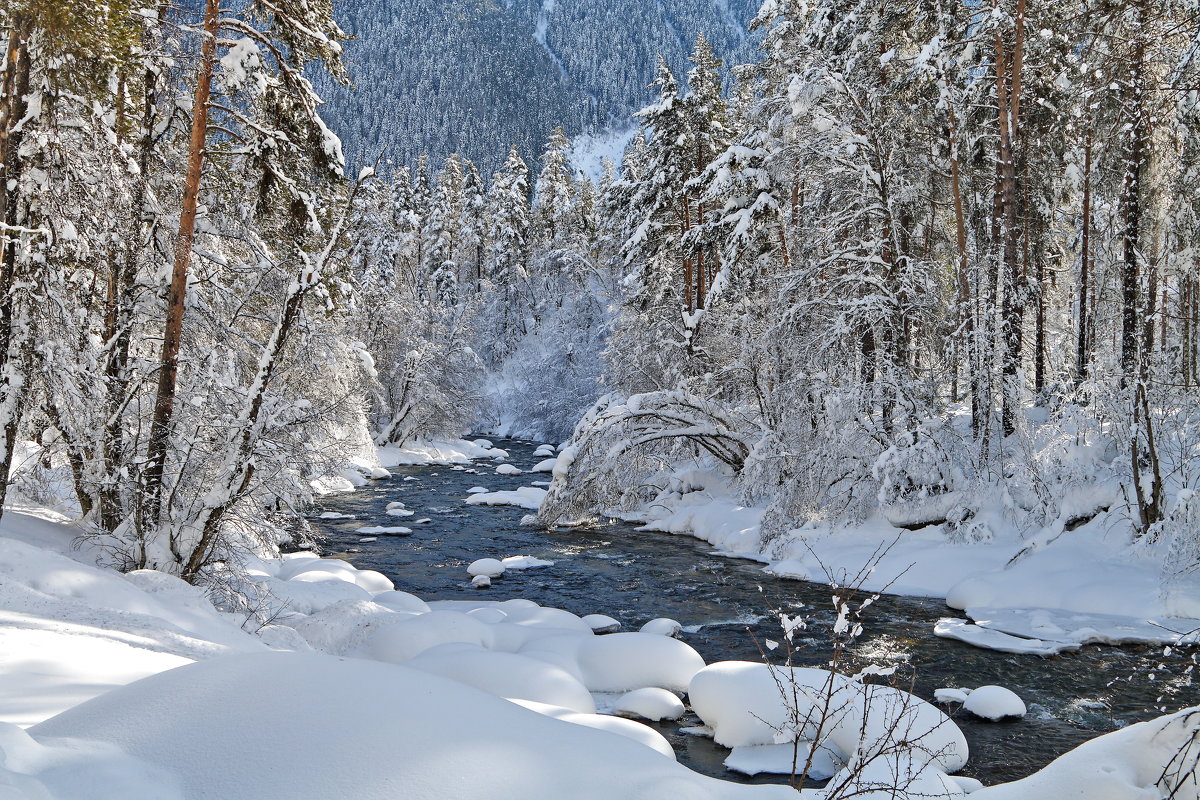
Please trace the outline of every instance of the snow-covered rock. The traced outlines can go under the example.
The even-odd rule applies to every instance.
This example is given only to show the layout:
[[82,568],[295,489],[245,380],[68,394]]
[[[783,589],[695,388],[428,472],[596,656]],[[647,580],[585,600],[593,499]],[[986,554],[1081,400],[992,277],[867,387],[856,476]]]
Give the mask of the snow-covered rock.
[[532,467],[528,472],[535,473],[549,473],[553,472],[554,467],[557,462],[557,458],[548,458],[539,462]]
[[514,465],[505,463],[498,465],[495,469],[496,473],[500,475],[510,476],[522,474],[522,470],[515,466]]
[[621,623],[613,617],[601,614],[591,614],[583,617],[583,621],[589,625],[595,633],[602,634],[613,633],[617,631],[621,628]]
[[614,708],[615,712],[620,715],[639,717],[650,721],[675,720],[682,716],[686,709],[682,701],[674,693],[655,687],[649,687],[625,693],[618,701]]
[[975,689],[969,693],[964,702],[964,709],[974,715],[992,721],[1022,718],[1026,712],[1026,705],[1018,695],[1005,687],[989,685]]
[[510,505],[537,511],[547,495],[547,490],[536,487],[522,487],[512,491],[502,491],[472,494],[465,500],[470,505],[487,505],[491,506]]
[[468,574],[474,576],[484,576],[490,578],[495,578],[504,574],[505,570],[505,566],[500,560],[493,558],[483,558],[473,561],[467,568]]
[[682,629],[681,623],[673,619],[667,618],[657,618],[649,621],[640,628],[639,632],[673,637],[679,635]]
[[490,577],[486,575],[475,575],[471,581],[472,586],[478,589],[484,589],[491,588],[492,584],[492,581]]
[[539,568],[553,566],[555,562],[526,555],[506,557],[500,561],[505,570],[522,570]]

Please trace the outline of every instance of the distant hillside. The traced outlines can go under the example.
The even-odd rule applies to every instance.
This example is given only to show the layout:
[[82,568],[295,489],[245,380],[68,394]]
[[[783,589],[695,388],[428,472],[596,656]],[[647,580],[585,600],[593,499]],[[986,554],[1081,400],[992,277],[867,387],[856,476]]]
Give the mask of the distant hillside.
[[755,58],[746,27],[760,3],[755,0],[348,0],[338,6],[339,22],[358,39],[347,44],[347,62],[356,86],[349,90],[321,81],[320,87],[329,103],[326,117],[343,138],[349,158],[356,163],[371,162],[380,154],[400,162],[412,162],[422,150],[438,161],[452,151],[466,155],[491,171],[515,143],[528,158],[539,153],[550,129],[562,123],[571,136],[628,126],[628,115],[647,99],[657,53],[662,53],[681,74],[697,33],[702,31],[731,64]]

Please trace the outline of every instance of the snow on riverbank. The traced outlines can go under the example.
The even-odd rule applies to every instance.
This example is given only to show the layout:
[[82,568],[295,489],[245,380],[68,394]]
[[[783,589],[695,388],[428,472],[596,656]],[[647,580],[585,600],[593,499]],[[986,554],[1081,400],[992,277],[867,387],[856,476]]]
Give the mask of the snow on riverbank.
[[[72,547],[80,530],[50,512],[38,517],[9,511],[0,524],[0,781],[14,800],[117,800],[252,797],[259,800],[335,797],[456,800],[484,796],[555,800],[559,798],[795,798],[788,787],[739,785],[701,776],[675,763],[665,738],[634,720],[596,714],[595,692],[632,707],[648,688],[664,701],[687,692],[704,700],[701,716],[719,730],[779,714],[783,701],[757,664],[745,680],[719,664],[709,667],[685,642],[649,633],[596,635],[587,620],[525,600],[424,603],[378,573],[307,553],[247,561],[243,587],[256,604],[257,616],[219,611],[195,588],[165,574],[142,570],[125,575],[97,566],[98,551]],[[1092,743],[1095,756],[1064,757],[1065,768],[1036,779],[1059,788],[1081,767],[1113,766],[1130,787],[1145,787],[1146,757],[1161,758],[1189,723],[1171,727],[1166,745],[1141,726],[1118,747]],[[962,797],[958,783],[943,776],[967,758],[952,722],[915,697],[909,704],[955,746],[955,758],[888,757],[890,766],[914,772],[910,791],[894,797]],[[896,726],[855,719],[852,703],[829,751],[839,760],[864,747],[878,747],[877,734]],[[695,686],[696,676],[715,672],[730,686]],[[1154,797],[1131,790],[1105,799]],[[821,800],[825,793],[810,789],[800,796]],[[1025,793],[1030,800],[1063,796]]]
[[1200,627],[1200,581],[1177,581],[1163,588],[1163,556],[1150,545],[1130,545],[1125,529],[1105,512],[1073,531],[1052,530],[1034,538],[1038,546],[998,523],[989,541],[956,541],[939,525],[916,530],[898,529],[880,517],[855,526],[809,526],[764,542],[760,527],[762,510],[741,506],[714,480],[701,491],[665,493],[641,510],[623,517],[643,522],[645,530],[691,535],[713,544],[722,554],[761,561],[766,571],[779,576],[821,582],[856,573],[871,562],[877,562],[865,585],[869,590],[946,599],[951,607],[964,610],[974,623],[940,625],[938,633],[984,647],[1045,655],[1072,649],[1086,643],[1174,642]]

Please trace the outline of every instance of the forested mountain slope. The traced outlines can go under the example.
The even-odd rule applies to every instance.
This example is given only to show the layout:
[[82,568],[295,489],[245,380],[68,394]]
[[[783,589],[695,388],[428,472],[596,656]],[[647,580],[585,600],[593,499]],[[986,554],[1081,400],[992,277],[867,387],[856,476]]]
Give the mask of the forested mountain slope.
[[399,163],[412,163],[422,151],[438,163],[453,151],[473,159],[486,174],[501,164],[512,143],[526,156],[540,152],[550,130],[562,124],[569,136],[618,124],[626,127],[629,114],[650,98],[656,58],[661,53],[675,67],[681,69],[698,33],[703,32],[731,64],[751,59],[755,52],[745,28],[759,5],[751,0],[374,0],[340,3],[335,10],[343,29],[357,38],[346,54],[354,88],[336,86],[328,79],[318,86],[328,102],[326,118],[343,139],[350,163],[372,162],[381,153]]

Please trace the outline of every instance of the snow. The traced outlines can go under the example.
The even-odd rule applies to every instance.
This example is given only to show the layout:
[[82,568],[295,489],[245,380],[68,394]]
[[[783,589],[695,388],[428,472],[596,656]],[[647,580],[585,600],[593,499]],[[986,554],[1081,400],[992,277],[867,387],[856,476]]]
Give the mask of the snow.
[[554,457],[556,454],[556,449],[554,445],[548,444],[542,444],[537,447],[533,454],[536,457]]
[[506,506],[515,506],[535,511],[539,509],[547,494],[547,490],[536,487],[522,487],[516,490],[479,493],[471,494],[465,501],[471,505]]
[[[593,634],[616,620],[596,614],[585,618],[527,600],[426,602],[395,588],[382,574],[302,551],[277,558],[248,558],[242,569],[273,624],[215,610],[203,592],[169,575],[143,570],[124,575],[96,566],[97,551],[71,548],[79,530],[46,513],[39,518],[8,511],[0,525],[0,781],[14,800],[163,800],[244,797],[260,799],[344,796],[349,785],[358,799],[464,800],[481,796],[544,798],[664,797],[781,799],[797,795],[786,787],[746,786],[705,778],[673,763],[671,746],[658,732],[633,720],[595,714],[594,692],[621,693],[612,709],[648,719],[677,719],[684,691],[718,742],[733,746],[727,764],[740,772],[790,771],[796,732],[803,757],[805,726],[792,725],[775,677],[762,663],[726,662],[710,665],[679,639],[647,633]],[[944,775],[964,763],[967,749],[956,726],[931,705],[900,691],[798,667],[790,673],[807,698],[829,685],[835,701],[813,774],[834,772],[854,753],[869,764],[863,775],[834,777],[865,797],[890,797],[875,784],[911,774],[912,784],[896,797],[958,797],[968,789],[986,800],[1031,799],[1138,800],[1163,796],[1152,787],[1170,756],[1197,731],[1200,713],[1135,725],[1085,744],[1024,781],[987,789]],[[993,718],[1024,704],[999,686],[938,691],[938,700],[975,700]],[[886,749],[889,737],[918,742],[917,749]],[[1197,800],[1195,778],[1175,797]],[[821,800],[821,790],[807,790],[799,796]],[[512,556],[530,567],[541,559]]]
[[492,582],[490,577],[486,575],[477,575],[472,578],[471,582],[472,586],[478,589],[486,589],[492,587]]
[[[637,126],[629,126],[578,135],[572,141],[568,156],[572,165],[577,172],[581,172],[594,182],[598,183],[604,174],[604,164],[606,160],[614,164],[620,164],[625,150],[638,131]],[[534,455],[541,455],[540,449]]]
[[955,639],[977,647],[1014,654],[1048,656],[1079,650],[1079,644],[1073,643],[1053,642],[1014,636],[974,624],[962,619],[952,618],[943,618],[935,624],[934,633],[939,637]]
[[[802,742],[734,747],[723,763],[728,769],[750,776],[766,773],[790,775],[802,771],[808,760],[810,746]],[[825,780],[837,773],[841,767],[840,761],[824,749],[818,749],[809,771],[809,777],[815,780]]]
[[[979,522],[992,532],[989,540],[970,542],[954,539],[940,526],[900,531],[882,516],[854,524],[815,523],[783,534],[765,545],[761,533],[762,509],[744,506],[733,499],[734,490],[718,474],[699,481],[695,470],[678,470],[675,487],[624,518],[641,519],[644,530],[690,535],[713,544],[720,553],[764,562],[764,571],[782,577],[828,583],[830,575],[853,574],[882,553],[863,588],[905,595],[945,599],[951,607],[963,609],[971,620],[944,620],[937,626],[937,634],[1005,652],[1047,655],[1074,650],[1086,643],[1175,643],[1181,633],[1200,629],[1200,581],[1181,581],[1163,590],[1161,556],[1132,544],[1105,512],[1072,532],[1052,525],[1047,535],[1032,537],[1035,548],[1001,516]],[[555,469],[555,481],[563,481],[575,457],[573,444],[563,450]]]
[[546,473],[553,472],[554,467],[557,462],[557,458],[548,458],[538,462],[528,471],[533,473],[548,472]]
[[521,555],[517,556],[511,556],[501,559],[501,563],[505,570],[522,570],[540,568],[553,566],[555,562],[526,555]]
[[412,533],[413,529],[401,526],[368,526],[357,529],[356,533],[371,535],[405,536]]
[[650,687],[632,691],[622,696],[615,706],[616,714],[638,717],[652,721],[675,720],[682,716],[686,710],[684,704],[675,694],[660,688]]
[[471,563],[467,568],[468,574],[475,576],[484,576],[490,578],[495,578],[504,574],[506,567],[500,560],[492,558],[481,558]]
[[522,474],[522,470],[515,466],[514,465],[505,463],[499,465],[495,468],[495,472],[500,475],[510,476]]
[[378,457],[382,467],[390,467],[416,465],[438,465],[469,464],[472,460],[485,458],[498,459],[507,458],[507,452],[498,448],[494,448],[489,440],[479,439],[472,442],[466,440],[417,442],[402,448],[394,447],[378,447]]
[[[30,730],[35,740],[60,741],[65,738],[104,741],[147,766],[140,779],[151,788],[166,772],[177,781],[178,791],[157,796],[197,798],[253,797],[257,800],[293,800],[305,797],[342,797],[351,786],[356,800],[452,800],[492,796],[592,798],[682,796],[694,799],[791,797],[792,791],[783,787],[745,787],[700,776],[641,744],[532,711],[464,685],[415,669],[319,655],[272,653],[230,656],[164,672],[80,705]],[[99,777],[115,764],[110,753],[78,757],[70,782],[77,788],[103,784]],[[320,758],[313,758],[313,735],[320,733]],[[150,797],[146,790],[126,797]],[[157,783],[166,790],[175,782]]]
[[606,692],[628,691],[648,687],[656,687],[678,692],[686,691],[693,676],[704,667],[703,659],[689,646],[675,639],[656,635],[639,633],[615,633],[607,635],[582,639],[578,649],[578,662],[584,682],[591,691]]
[[682,629],[682,625],[678,621],[667,618],[656,618],[644,624],[639,630],[643,633],[654,634],[673,637],[679,635]]
[[[1034,775],[1011,783],[980,789],[971,795],[974,800],[1030,800],[1034,798],[1052,798],[1056,800],[1158,800],[1169,795],[1157,786],[1165,764],[1190,740],[1193,748],[1200,733],[1200,709],[1191,709],[1163,718],[1135,724],[1085,743],[1065,754]],[[1200,776],[1193,773],[1172,796],[1174,800],[1196,800],[1200,795]]]
[[[827,772],[858,759],[860,763],[878,763],[892,769],[907,768],[930,785],[941,785],[942,773],[955,771],[966,764],[968,747],[961,730],[940,710],[915,696],[887,686],[867,685],[817,668],[775,667],[753,662],[719,662],[704,668],[693,678],[688,693],[694,712],[712,729],[715,742],[731,748],[750,748],[799,742],[818,751],[816,756]],[[780,748],[769,751],[742,751],[733,760],[743,770],[791,772],[791,761]]]
[[615,632],[621,628],[621,623],[612,617],[601,614],[592,614],[582,617],[583,621],[588,624],[595,633],[610,633]]
[[1018,695],[1009,689],[1000,686],[988,685],[972,690],[966,698],[963,706],[966,711],[978,717],[993,721],[1023,717],[1026,712],[1026,705]]

